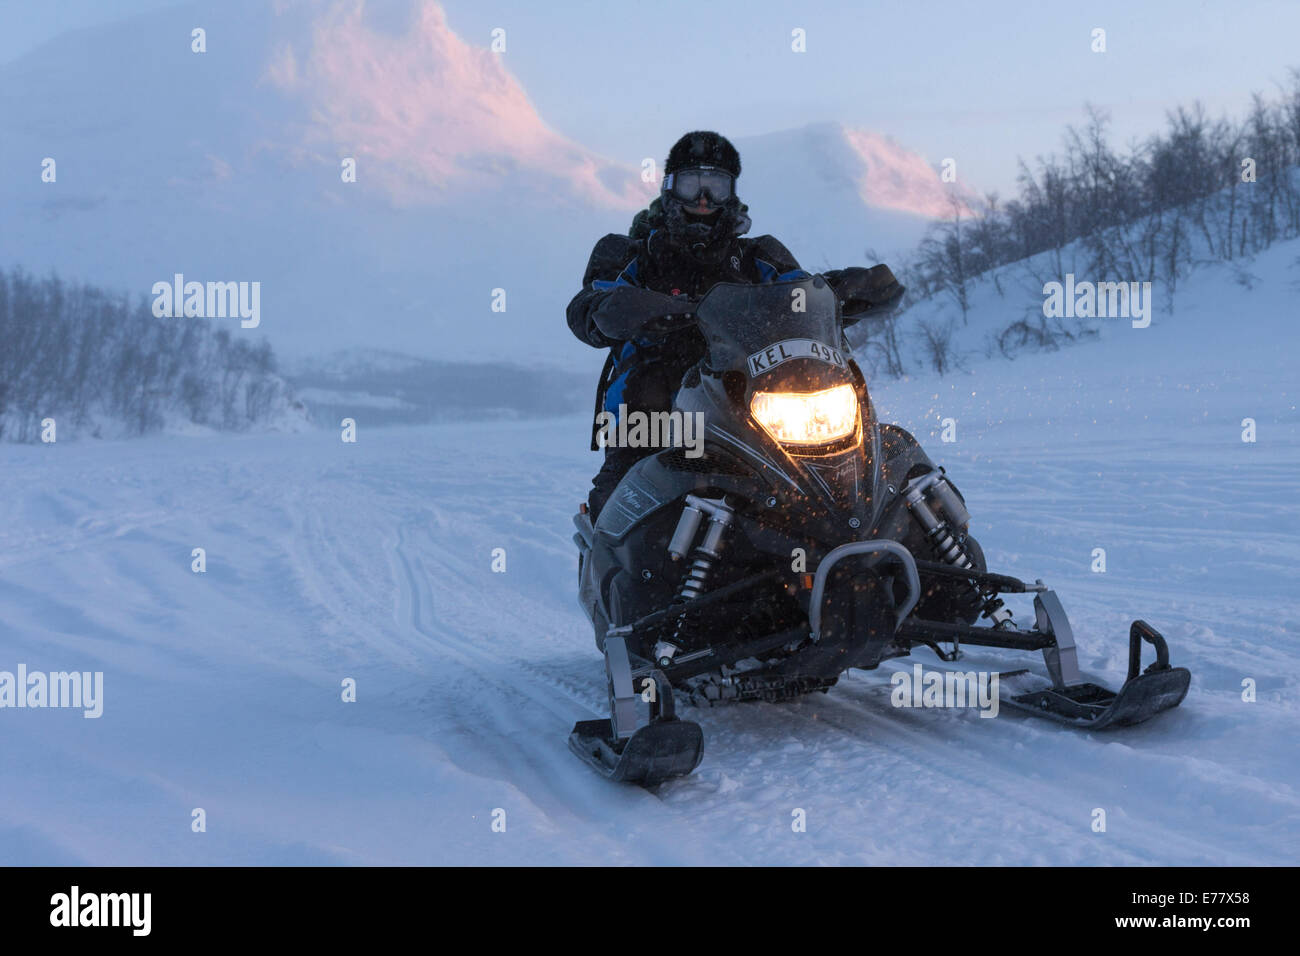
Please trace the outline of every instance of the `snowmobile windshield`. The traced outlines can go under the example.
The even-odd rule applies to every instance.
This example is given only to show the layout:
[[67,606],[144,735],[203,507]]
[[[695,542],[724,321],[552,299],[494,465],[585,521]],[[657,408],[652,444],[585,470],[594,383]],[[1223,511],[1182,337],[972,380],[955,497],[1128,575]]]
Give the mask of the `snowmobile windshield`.
[[[801,279],[760,284],[722,283],[713,286],[696,307],[698,327],[709,345],[708,362],[713,372],[744,371],[753,384],[764,384],[778,378],[805,378],[809,388],[846,380],[848,355],[844,351],[835,295],[821,275]],[[779,367],[784,374],[774,375]]]

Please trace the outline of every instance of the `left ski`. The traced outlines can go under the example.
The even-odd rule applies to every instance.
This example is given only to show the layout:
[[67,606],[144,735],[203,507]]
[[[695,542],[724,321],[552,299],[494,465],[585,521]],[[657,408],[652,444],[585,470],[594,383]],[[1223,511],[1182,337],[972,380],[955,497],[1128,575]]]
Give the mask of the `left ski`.
[[[606,636],[604,648],[611,718],[577,722],[568,738],[571,751],[608,780],[653,786],[673,777],[689,774],[699,765],[703,755],[703,732],[697,723],[677,719],[672,687],[661,671],[651,668],[634,672],[624,636],[612,632]],[[638,699],[650,703],[649,721],[643,721],[637,713]]]
[[568,739],[571,751],[608,780],[638,784],[644,787],[654,786],[672,777],[687,775],[699,765],[703,755],[703,733],[699,724],[681,720],[661,720],[641,728],[620,744],[614,737],[610,719],[578,721]]
[[[1078,728],[1093,730],[1135,725],[1179,705],[1188,693],[1191,675],[1189,669],[1169,666],[1167,645],[1162,635],[1143,620],[1133,621],[1130,632],[1130,659],[1127,679],[1117,693],[1093,683],[1087,682],[1047,688],[1005,698],[1003,702],[1022,712]],[[1156,661],[1141,673],[1141,645],[1144,640],[1156,647]]]

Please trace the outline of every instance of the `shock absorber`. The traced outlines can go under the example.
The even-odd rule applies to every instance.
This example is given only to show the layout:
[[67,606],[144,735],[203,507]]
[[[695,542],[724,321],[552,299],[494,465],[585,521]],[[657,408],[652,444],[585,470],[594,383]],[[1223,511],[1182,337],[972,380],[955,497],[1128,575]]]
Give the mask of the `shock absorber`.
[[[723,497],[710,499],[687,494],[685,507],[668,547],[670,558],[675,562],[689,557],[689,562],[676,595],[674,603],[684,603],[697,599],[707,588],[708,581],[723,552],[726,533],[734,517],[734,510]],[[660,667],[667,667],[675,656],[687,642],[685,630],[685,614],[679,617],[672,639],[657,641],[653,654]],[[698,531],[706,516],[709,523],[701,539]]]
[[[958,537],[959,531],[969,525],[970,515],[953,487],[947,480],[942,469],[936,469],[909,482],[902,493],[909,509],[920,525],[941,560],[957,568],[972,570],[974,565]],[[1013,614],[991,587],[971,585],[980,604],[980,613],[996,627],[1010,626]]]

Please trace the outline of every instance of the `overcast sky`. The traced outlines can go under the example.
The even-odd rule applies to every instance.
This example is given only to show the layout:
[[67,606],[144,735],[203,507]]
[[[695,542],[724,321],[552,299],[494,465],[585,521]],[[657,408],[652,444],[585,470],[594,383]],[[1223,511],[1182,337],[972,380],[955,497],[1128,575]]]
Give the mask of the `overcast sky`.
[[[1271,92],[1300,61],[1300,0],[1090,0],[1078,3],[1015,0],[793,3],[788,0],[673,0],[612,4],[604,0],[502,0],[446,0],[449,24],[468,41],[488,45],[493,27],[506,29],[506,61],[550,126],[600,153],[629,162],[664,154],[677,135],[689,128],[712,127],[733,137],[775,131],[819,120],[836,120],[885,133],[934,162],[954,156],[961,180],[977,190],[1014,188],[1015,159],[1057,150],[1065,124],[1079,121],[1086,101],[1111,111],[1117,143],[1158,129],[1168,108],[1199,99],[1215,114],[1243,112],[1253,91]],[[0,63],[23,55],[64,30],[85,27],[174,4],[152,0],[0,0]],[[410,0],[371,0],[366,6],[395,30],[403,23]],[[1091,52],[1091,31],[1105,28],[1107,52]],[[791,30],[805,30],[807,52],[791,51]]]

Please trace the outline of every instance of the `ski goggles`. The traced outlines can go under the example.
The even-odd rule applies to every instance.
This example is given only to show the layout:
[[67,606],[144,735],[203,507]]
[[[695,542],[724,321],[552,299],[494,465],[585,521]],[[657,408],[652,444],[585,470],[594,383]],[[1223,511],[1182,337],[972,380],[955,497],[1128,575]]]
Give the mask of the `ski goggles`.
[[726,171],[712,167],[697,167],[677,171],[666,176],[664,186],[674,197],[683,202],[696,202],[703,193],[712,204],[722,204],[729,200],[733,193],[733,177]]

